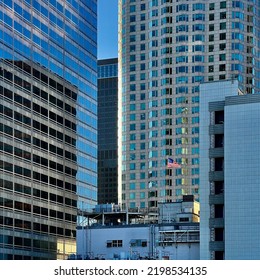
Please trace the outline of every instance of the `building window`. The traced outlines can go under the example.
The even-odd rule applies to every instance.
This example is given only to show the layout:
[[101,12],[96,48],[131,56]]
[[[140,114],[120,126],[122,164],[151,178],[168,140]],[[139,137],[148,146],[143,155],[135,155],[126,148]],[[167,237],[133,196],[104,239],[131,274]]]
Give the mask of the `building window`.
[[219,61],[225,61],[226,59],[226,54],[220,54],[219,57]]
[[221,33],[219,37],[220,40],[226,40],[226,33]]
[[135,193],[130,193],[129,197],[132,201],[133,200],[136,198]]
[[133,12],[135,12],[136,8],[135,5],[131,5],[130,8],[130,13]]
[[208,58],[208,62],[214,62],[214,55],[210,55]]
[[135,15],[131,15],[130,18],[130,22],[135,22],[136,20],[136,16]]
[[107,240],[107,248],[112,247],[123,247],[123,240]]
[[130,28],[130,32],[135,32],[136,30],[136,26],[135,25],[131,25]]
[[220,19],[226,19],[226,12],[221,12],[220,15]]
[[213,21],[214,19],[214,14],[209,14],[209,21]]
[[203,24],[195,24],[195,26],[194,24],[192,28],[193,30],[194,31],[204,31],[205,29],[205,25]]
[[145,20],[145,14],[141,14],[140,16],[140,20],[143,21]]
[[193,4],[193,11],[198,10],[206,11],[205,10],[205,4],[199,3],[195,3],[197,4]]
[[132,239],[130,242],[130,246],[133,247],[147,247],[147,240],[137,239]]
[[210,34],[209,36],[209,40],[210,42],[214,41],[214,34]]
[[220,9],[225,9],[226,7],[226,1],[222,1],[221,3],[220,1]]
[[223,44],[219,44],[219,50],[222,51],[226,49],[226,43],[221,43]]
[[214,66],[212,65],[211,64],[208,68],[208,71],[211,72],[209,73],[214,72]]
[[189,5],[187,4],[179,4],[181,5],[177,5],[176,8],[176,12],[183,11],[188,11],[189,9]]
[[215,8],[215,3],[209,3],[209,10],[214,10]]
[[180,218],[179,221],[182,222],[189,222],[189,218],[187,217],[182,217],[184,218]]
[[226,28],[226,22],[222,22],[221,24],[220,22],[220,30],[225,30]]
[[209,52],[213,52],[214,50],[214,45],[209,45]]
[[209,24],[209,31],[214,31],[214,24]]

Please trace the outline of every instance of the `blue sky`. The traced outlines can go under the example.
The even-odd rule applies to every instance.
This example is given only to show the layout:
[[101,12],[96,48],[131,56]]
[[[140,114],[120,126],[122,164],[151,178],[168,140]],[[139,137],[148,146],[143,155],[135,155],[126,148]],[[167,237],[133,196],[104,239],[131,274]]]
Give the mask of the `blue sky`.
[[118,57],[118,49],[117,45],[118,39],[118,33],[117,29],[118,19],[118,0],[98,0],[98,59],[101,59]]

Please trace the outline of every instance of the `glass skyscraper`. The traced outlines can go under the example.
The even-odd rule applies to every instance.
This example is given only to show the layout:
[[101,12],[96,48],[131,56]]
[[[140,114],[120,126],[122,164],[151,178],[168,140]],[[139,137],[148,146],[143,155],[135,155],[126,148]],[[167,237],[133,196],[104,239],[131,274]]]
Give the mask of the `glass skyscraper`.
[[[255,0],[245,1],[228,1],[145,0],[119,0],[119,7],[119,111],[119,186],[122,193],[119,198],[125,208],[156,208],[158,202],[164,201],[169,202],[181,199],[183,194],[193,194],[199,200],[199,85],[204,82],[231,79],[238,80],[240,89],[246,93],[255,94],[260,92],[259,38],[259,2]],[[180,163],[181,168],[167,168],[168,157]]]
[[0,4],[0,89],[1,97],[0,118],[0,259],[66,259],[69,254],[75,253],[76,225],[82,223],[82,217],[77,215],[80,211],[93,207],[97,201],[97,34],[97,1],[55,0],[44,1],[28,0],[2,0]]
[[118,114],[118,62],[118,58],[113,58],[109,59],[98,60],[98,204],[111,203],[118,203],[118,154],[117,150],[118,146],[117,130]]

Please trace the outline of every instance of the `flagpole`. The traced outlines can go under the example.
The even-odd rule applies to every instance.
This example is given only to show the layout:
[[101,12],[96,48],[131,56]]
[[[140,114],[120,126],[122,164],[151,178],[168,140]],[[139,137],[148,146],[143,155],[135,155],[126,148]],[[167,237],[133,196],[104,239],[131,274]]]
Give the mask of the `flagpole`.
[[[172,177],[171,175],[172,181],[172,191],[173,189],[173,184],[174,186],[173,182],[174,178],[174,173],[173,175],[174,170],[172,169],[178,168],[182,168],[181,164],[180,164],[176,161],[171,158],[168,158],[167,163],[167,167],[170,168],[171,168],[172,172]],[[166,195],[166,188],[165,190],[165,197]]]

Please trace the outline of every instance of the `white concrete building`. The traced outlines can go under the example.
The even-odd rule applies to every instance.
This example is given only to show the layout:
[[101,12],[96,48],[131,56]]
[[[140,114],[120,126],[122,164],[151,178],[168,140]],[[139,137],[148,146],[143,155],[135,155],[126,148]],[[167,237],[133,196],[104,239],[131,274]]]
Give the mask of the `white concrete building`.
[[260,181],[260,165],[259,161],[260,155],[260,95],[239,95],[237,82],[226,81],[222,82],[208,83],[201,85],[200,106],[200,174],[201,181],[200,198],[201,207],[200,224],[200,259],[241,259],[245,260],[260,259],[260,241],[259,236],[260,226],[260,193],[259,189]]
[[77,256],[71,256],[80,259],[175,259],[184,260],[195,259],[199,260],[199,203],[195,201],[193,196],[184,196],[182,202],[166,203],[159,204],[159,211],[152,220],[147,220],[146,213],[136,211],[134,212],[124,211],[112,204],[96,206],[92,213],[85,213],[86,220],[88,220],[88,226],[77,228]]
[[199,223],[181,223],[176,224],[161,225],[157,224],[138,224],[130,225],[108,226],[96,226],[85,227],[77,230],[77,258],[84,259],[96,259],[94,258],[103,259],[164,259],[187,260],[199,260]]

